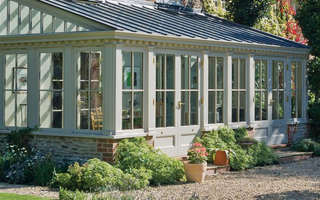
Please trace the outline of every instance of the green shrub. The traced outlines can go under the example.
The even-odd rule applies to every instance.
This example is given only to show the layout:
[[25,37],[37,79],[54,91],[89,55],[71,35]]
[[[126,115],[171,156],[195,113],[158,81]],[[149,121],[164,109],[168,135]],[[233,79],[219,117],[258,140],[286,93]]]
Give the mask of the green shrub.
[[244,170],[254,167],[254,162],[253,157],[248,154],[247,155],[247,151],[242,149],[239,145],[235,145],[233,146],[232,147],[235,152],[236,152],[236,156],[232,154],[230,154],[230,166],[231,170],[241,171]]
[[116,151],[116,157],[115,162],[116,166],[124,171],[124,172],[132,174],[133,170],[144,169],[145,177],[150,176],[149,180],[151,184],[165,184],[174,183],[179,181],[184,178],[184,174],[183,164],[179,160],[171,158],[150,146],[144,138],[135,138],[128,140],[126,139],[121,141]]
[[236,140],[237,141],[238,141],[244,138],[248,138],[249,137],[247,133],[247,129],[243,126],[239,128],[234,130],[235,135],[234,136]]
[[[77,162],[73,165],[69,166],[68,173],[61,173],[57,174],[56,180],[59,186],[72,190],[96,191],[107,190],[113,190],[117,189],[121,190],[138,189],[142,188],[147,186],[149,182],[146,181],[149,177],[145,170],[142,169],[138,170],[134,170],[132,174],[124,174],[122,170],[118,169],[107,163],[96,158],[95,159],[91,159],[86,163],[81,166]],[[136,177],[133,176],[136,175]]]
[[254,145],[249,149],[249,153],[253,158],[255,166],[262,166],[274,164],[279,162],[279,159],[277,155],[272,148],[270,148],[263,142],[259,142],[258,144]]
[[298,143],[293,146],[292,149],[297,151],[306,152],[312,152],[314,151],[316,146],[316,142],[311,139],[307,138],[302,140]]
[[75,191],[69,191],[65,189],[61,188],[60,187],[59,196],[59,200],[86,200],[88,199],[86,194],[82,191],[77,190]]

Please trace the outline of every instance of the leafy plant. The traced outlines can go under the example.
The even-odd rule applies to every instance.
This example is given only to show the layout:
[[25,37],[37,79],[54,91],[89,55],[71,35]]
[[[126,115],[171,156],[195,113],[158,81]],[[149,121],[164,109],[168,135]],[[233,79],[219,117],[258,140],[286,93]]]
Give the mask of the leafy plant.
[[59,194],[59,200],[86,200],[88,199],[86,194],[82,191],[77,190],[75,191],[68,191],[67,189],[61,188],[60,187]]
[[28,151],[30,151],[31,150],[29,142],[30,142],[30,134],[32,131],[36,131],[38,130],[38,126],[33,127],[35,128],[31,128],[29,127],[16,130],[12,130],[10,134],[6,136],[6,140],[9,145],[15,145],[16,149],[19,149],[24,148]]
[[165,184],[174,183],[179,181],[184,178],[184,172],[183,165],[178,159],[171,158],[164,154],[159,150],[154,149],[144,138],[134,138],[129,140],[128,139],[122,140],[116,150],[116,154],[115,165],[126,173],[132,174],[136,170],[144,170],[144,173],[150,175],[150,179],[148,179],[151,184]]
[[274,164],[279,162],[279,159],[277,155],[274,151],[274,150],[270,148],[263,142],[260,142],[255,145],[254,145],[249,149],[249,153],[253,158],[255,166],[261,166]]
[[190,160],[190,163],[198,164],[201,163],[205,163],[207,159],[208,152],[206,152],[206,148],[202,146],[202,144],[198,142],[195,142],[192,147],[192,148],[188,150],[188,160]]

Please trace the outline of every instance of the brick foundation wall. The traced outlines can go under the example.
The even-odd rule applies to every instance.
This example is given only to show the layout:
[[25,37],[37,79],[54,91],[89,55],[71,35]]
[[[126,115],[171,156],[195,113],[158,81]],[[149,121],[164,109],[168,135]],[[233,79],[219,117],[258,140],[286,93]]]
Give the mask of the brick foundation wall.
[[288,144],[292,144],[290,145],[297,143],[301,140],[308,137],[310,132],[310,128],[309,124],[289,124],[287,128],[288,140]]
[[[49,136],[42,136],[34,135],[30,141],[31,147],[32,147],[42,152],[47,152],[51,154],[55,160],[59,163],[65,163],[84,162],[92,158],[98,158],[105,161],[111,163],[114,161],[115,151],[118,144],[122,139],[106,139],[84,138],[71,137]],[[153,145],[153,138],[154,137],[150,136],[146,138],[148,140],[149,144]],[[5,139],[0,145],[0,150],[5,150]],[[1,143],[1,138],[5,138],[6,135],[0,135],[0,141]]]

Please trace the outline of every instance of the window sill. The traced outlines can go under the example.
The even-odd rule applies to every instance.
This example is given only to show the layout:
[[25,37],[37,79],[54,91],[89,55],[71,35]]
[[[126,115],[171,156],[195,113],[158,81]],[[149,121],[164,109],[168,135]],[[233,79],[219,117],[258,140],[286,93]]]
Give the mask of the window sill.
[[290,125],[302,124],[306,124],[310,122],[309,121],[304,119],[298,119],[300,118],[296,119],[298,118],[292,118],[294,119],[287,120],[287,124]]

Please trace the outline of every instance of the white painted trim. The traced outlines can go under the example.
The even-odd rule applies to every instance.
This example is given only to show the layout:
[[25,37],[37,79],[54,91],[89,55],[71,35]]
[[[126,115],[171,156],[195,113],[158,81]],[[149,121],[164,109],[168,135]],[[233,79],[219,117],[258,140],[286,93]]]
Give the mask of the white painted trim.
[[200,65],[201,74],[199,75],[200,81],[201,79],[200,90],[202,94],[202,95],[199,97],[203,99],[203,105],[201,105],[200,114],[201,114],[200,119],[201,122],[203,122],[199,125],[204,129],[202,130],[206,130],[206,127],[208,127],[208,121],[209,97],[208,93],[209,77],[209,60],[208,51],[202,51],[202,62],[199,62],[203,65],[201,67]]
[[246,108],[247,106],[246,112],[248,113],[247,116],[247,124],[250,125],[255,121],[254,113],[255,111],[255,64],[253,56],[255,56],[249,54],[247,58],[247,95]]
[[144,66],[146,76],[144,76],[144,82],[148,83],[149,84],[145,85],[144,94],[147,100],[145,104],[147,108],[147,112],[145,112],[144,119],[144,127],[147,133],[151,134],[155,134],[156,132],[155,130],[156,126],[155,122],[156,114],[155,112],[156,96],[156,55],[154,52],[154,46],[153,48],[152,46],[147,48],[147,55],[145,56],[147,60],[147,65]]
[[115,93],[114,99],[115,97],[115,105],[114,103],[115,111],[115,115],[113,116],[115,119],[115,135],[121,135],[125,134],[123,130],[122,132],[122,112],[119,111],[122,111],[122,73],[123,68],[122,64],[123,64],[122,60],[122,56],[123,46],[121,45],[116,45],[115,48],[114,64],[114,69],[115,85],[114,84],[116,95]]
[[225,58],[226,60],[224,78],[224,86],[225,90],[224,95],[224,101],[225,103],[223,111],[224,121],[225,125],[231,125],[232,123],[232,59],[233,53],[231,52],[227,53],[226,52]]
[[27,97],[27,125],[30,127],[34,127],[39,124],[39,66],[39,60],[36,58],[40,58],[36,56],[35,49],[31,47],[32,48],[28,48],[27,58],[28,64],[27,69],[28,67],[28,75],[27,84],[28,88]]
[[[74,54],[75,53],[72,46],[65,46],[64,49],[65,47],[63,54],[63,63],[64,71],[63,69],[64,75],[63,73],[64,83],[63,104],[64,105],[63,120],[63,132],[66,133],[72,133],[73,130],[76,129],[76,121],[75,117],[76,113],[76,107],[75,102],[74,104],[76,98],[75,89],[75,70],[76,62]],[[65,78],[68,77],[70,78]]]
[[4,87],[5,75],[4,77],[5,71],[5,63],[4,54],[2,50],[0,50],[0,66],[3,66],[1,67],[0,68],[0,106],[0,131],[4,126],[4,104],[5,106],[4,99]]

